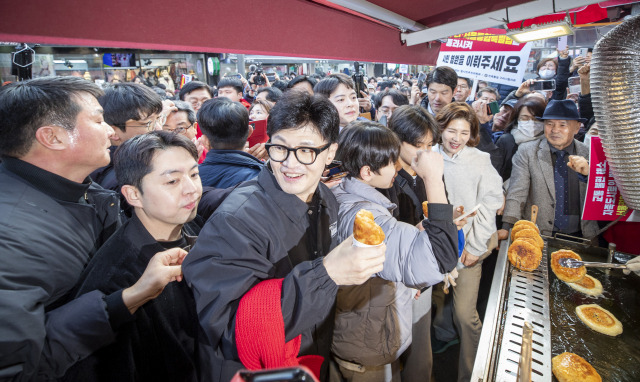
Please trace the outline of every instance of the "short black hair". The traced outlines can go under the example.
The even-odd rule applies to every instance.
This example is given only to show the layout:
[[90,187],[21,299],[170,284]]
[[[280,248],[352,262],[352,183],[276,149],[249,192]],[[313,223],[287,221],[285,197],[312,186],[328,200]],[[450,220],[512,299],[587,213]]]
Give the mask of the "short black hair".
[[179,147],[183,148],[198,162],[198,152],[194,143],[182,134],[159,130],[136,136],[125,141],[116,149],[113,159],[113,163],[116,176],[119,185],[128,185],[135,186],[143,194],[142,185],[141,187],[143,177],[150,173],[153,169],[152,159],[157,150],[165,150],[174,147]]
[[393,113],[388,122],[388,127],[397,135],[401,142],[405,142],[411,145],[416,146],[420,145],[429,131],[431,131],[434,144],[440,141],[440,128],[434,117],[425,109],[417,105],[405,105],[397,108]]
[[378,83],[378,89],[379,87],[380,91],[384,91],[387,89],[394,89],[394,86],[397,86],[397,84],[395,81],[391,80],[392,81],[385,81]]
[[143,119],[153,114],[161,113],[163,107],[162,102],[162,98],[150,88],[144,85],[135,83],[116,83],[107,87],[103,96],[99,97],[98,100],[104,110],[104,121],[110,125],[117,126],[121,131],[126,131],[125,123],[129,120],[138,120]]
[[249,126],[249,114],[245,106],[238,102],[234,102],[224,96],[206,101],[197,113],[197,118],[201,131],[209,140],[213,149],[220,149],[241,150],[244,146],[250,133]]
[[471,79],[463,77],[458,77],[458,79],[460,79],[464,80],[467,84],[467,85],[470,89],[473,85],[473,81]]
[[178,109],[177,112],[183,112],[187,113],[187,116],[189,123],[193,124],[197,121],[196,117],[196,113],[192,107],[188,102],[176,100],[174,103],[177,109]]
[[299,129],[311,125],[321,135],[323,139],[329,143],[335,143],[338,139],[340,119],[337,110],[328,98],[318,95],[311,95],[305,91],[295,89],[286,92],[277,104],[271,110],[267,123],[267,134],[271,137],[281,130],[292,129]]
[[315,78],[304,75],[298,75],[290,81],[289,81],[287,85],[287,89],[291,89],[296,85],[299,83],[304,82],[308,82],[310,85],[312,89],[316,87],[315,86],[318,82],[319,81]]
[[224,77],[218,82],[217,87],[218,90],[225,87],[230,87],[234,88],[237,93],[243,93],[243,91],[244,87],[242,82],[240,79],[227,77]]
[[398,106],[407,105],[409,104],[409,100],[405,94],[398,90],[392,89],[387,89],[382,93],[378,93],[377,97],[375,97],[375,106],[376,110],[380,108],[382,101],[384,97],[391,96],[394,104]]
[[398,160],[400,152],[401,143],[397,136],[389,129],[378,123],[370,121],[353,121],[346,126],[344,130],[340,135],[336,157],[337,160],[342,162],[342,169],[348,172],[350,176],[359,178],[361,168],[368,165],[372,171],[377,173],[382,168]]
[[56,125],[72,131],[75,127],[77,117],[83,107],[78,103],[77,97],[87,94],[97,98],[104,94],[101,88],[97,85],[81,78],[68,76],[69,77],[44,77],[10,84],[0,87],[0,156],[22,157],[30,150],[35,140],[36,132],[41,126]]
[[288,89],[288,81],[278,80],[272,84],[272,88],[276,88],[283,92]]
[[205,89],[210,95],[213,98],[214,95],[211,87],[205,83],[198,81],[190,81],[184,85],[181,89],[179,93],[179,99],[184,101],[186,96],[190,93],[196,90],[201,89]]
[[444,66],[437,67],[427,75],[426,84],[428,88],[430,84],[435,83],[442,84],[448,86],[452,89],[452,92],[455,92],[455,88],[457,87],[457,81],[458,77],[456,71],[450,67]]
[[265,92],[267,93],[266,98],[269,101],[275,103],[279,100],[283,93],[280,89],[272,87],[265,87],[263,88],[258,90],[256,94],[256,96],[261,93]]
[[477,97],[478,99],[483,96],[481,94],[486,92],[494,94],[496,96],[496,100],[500,100],[501,97],[497,89],[493,87],[487,86],[483,88],[482,88],[477,91]]
[[355,89],[355,85],[352,78],[342,73],[338,73],[336,74],[332,74],[323,79],[316,84],[313,89],[315,94],[323,95],[328,98],[338,87],[341,84],[345,86],[350,89]]

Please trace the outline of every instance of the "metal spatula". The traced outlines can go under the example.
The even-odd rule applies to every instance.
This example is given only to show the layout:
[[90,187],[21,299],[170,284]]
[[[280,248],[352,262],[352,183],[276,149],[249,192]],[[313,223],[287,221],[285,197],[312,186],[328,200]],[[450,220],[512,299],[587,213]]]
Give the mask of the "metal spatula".
[[588,267],[605,268],[625,269],[627,268],[625,264],[602,263],[600,262],[586,262],[571,258],[559,258],[559,265],[563,267],[570,268],[578,268],[582,266]]

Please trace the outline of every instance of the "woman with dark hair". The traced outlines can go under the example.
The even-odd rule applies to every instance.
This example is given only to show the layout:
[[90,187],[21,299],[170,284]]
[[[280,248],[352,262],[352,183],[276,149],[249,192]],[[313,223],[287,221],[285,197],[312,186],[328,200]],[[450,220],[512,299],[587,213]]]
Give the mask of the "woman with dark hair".
[[521,143],[539,139],[544,135],[544,123],[536,119],[542,116],[546,107],[546,102],[540,97],[532,95],[527,95],[519,100],[516,104],[509,123],[505,129],[505,133],[499,138],[496,144],[501,155],[504,159],[501,167],[497,170],[504,182],[510,178],[512,169],[512,159]]
[[[479,205],[476,216],[469,216],[466,224],[463,228],[465,243],[458,264],[458,273],[457,286],[453,289],[452,298],[445,299],[445,303],[439,307],[438,312],[433,322],[436,337],[441,341],[452,342],[456,337],[456,332],[460,339],[460,351],[458,373],[458,381],[470,380],[482,326],[476,306],[483,259],[489,254],[497,244],[496,223],[496,212],[503,204],[502,181],[491,162],[489,154],[476,148],[480,140],[480,124],[475,111],[470,105],[460,102],[453,102],[443,107],[437,115],[436,120],[441,130],[441,144],[435,147],[444,157],[444,179],[450,203],[455,206],[463,206],[468,211]],[[435,295],[439,287],[434,290]]]

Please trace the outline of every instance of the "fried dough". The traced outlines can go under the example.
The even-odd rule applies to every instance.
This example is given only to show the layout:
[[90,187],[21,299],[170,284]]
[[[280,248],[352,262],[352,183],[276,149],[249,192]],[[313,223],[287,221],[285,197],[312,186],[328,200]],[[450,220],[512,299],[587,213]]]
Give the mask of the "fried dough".
[[428,201],[424,201],[423,203],[422,201],[422,207],[423,213],[425,218],[428,218]]
[[534,230],[529,228],[525,228],[518,231],[514,234],[512,234],[512,240],[514,241],[518,239],[519,238],[526,237],[531,238],[535,240],[536,244],[541,251],[544,247],[544,242],[538,232]]
[[581,357],[573,353],[566,352],[552,358],[552,372],[559,382],[601,382],[602,380],[600,376],[595,369],[585,360]]
[[551,254],[551,268],[554,274],[562,281],[572,283],[578,282],[584,278],[586,274],[586,268],[583,266],[578,268],[574,268],[562,267],[559,263],[559,258],[571,258],[579,260],[582,260],[580,256],[574,252],[569,250],[559,250]]
[[524,271],[533,271],[537,269],[542,258],[542,252],[536,245],[527,240],[520,239],[516,239],[510,246],[508,250],[508,259],[513,266]]
[[577,282],[573,283],[565,283],[575,290],[576,290],[587,295],[594,296],[599,296],[603,291],[602,285],[600,281],[587,274],[583,279]]
[[519,231],[525,229],[532,229],[536,231],[539,235],[539,230],[537,226],[533,222],[526,220],[518,220],[514,225],[512,229],[512,240],[514,240],[514,234]]
[[369,210],[362,209],[357,212],[354,223],[354,230],[353,228],[354,239],[363,244],[370,245],[379,245],[384,241],[385,235],[381,227],[375,223],[373,215]]
[[617,336],[623,332],[623,328],[621,323],[615,316],[605,309],[596,304],[589,304],[587,305],[581,305],[576,308],[576,313],[581,321],[590,328],[597,332],[611,336]]

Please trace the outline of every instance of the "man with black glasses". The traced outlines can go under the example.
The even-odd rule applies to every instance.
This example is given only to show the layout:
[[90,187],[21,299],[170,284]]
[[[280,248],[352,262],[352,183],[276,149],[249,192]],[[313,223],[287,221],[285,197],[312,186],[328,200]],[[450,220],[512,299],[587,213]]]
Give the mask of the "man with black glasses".
[[[286,93],[272,110],[268,122],[267,132],[271,139],[267,146],[271,168],[264,168],[255,179],[240,184],[224,201],[209,219],[200,233],[198,241],[183,264],[185,278],[194,291],[200,323],[215,352],[211,366],[215,381],[229,381],[236,371],[244,367],[241,361],[242,348],[237,347],[236,335],[247,328],[236,326],[238,306],[247,293],[267,280],[282,279],[281,291],[276,298],[280,302],[286,342],[301,336],[300,355],[314,354],[324,356],[321,378],[326,379],[329,353],[332,336],[333,309],[338,286],[360,284],[383,267],[385,246],[366,248],[352,247],[352,237],[337,244],[337,223],[338,205],[331,191],[319,182],[326,165],[333,160],[337,147],[339,116],[334,106],[324,97],[292,91]],[[255,324],[269,326],[269,321],[261,317]]]
[[[163,102],[160,96],[148,87],[144,85],[131,83],[120,83],[108,87],[103,95],[98,100],[104,111],[104,121],[113,128],[114,133],[111,137],[110,157],[112,158],[116,148],[128,139],[155,130],[161,130],[167,117],[163,113]],[[97,170],[91,174],[92,180],[106,189],[118,191],[119,187],[113,167],[112,159],[108,165]]]

